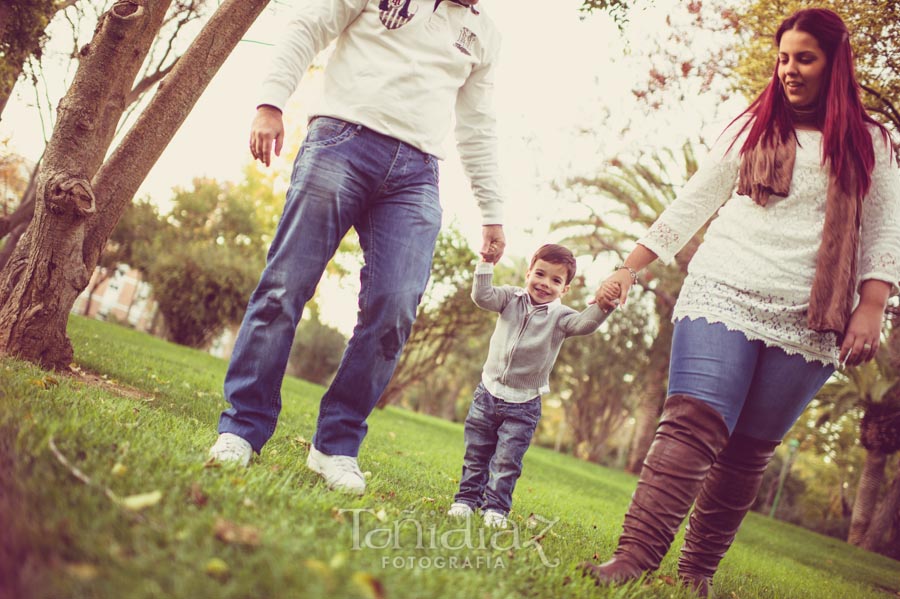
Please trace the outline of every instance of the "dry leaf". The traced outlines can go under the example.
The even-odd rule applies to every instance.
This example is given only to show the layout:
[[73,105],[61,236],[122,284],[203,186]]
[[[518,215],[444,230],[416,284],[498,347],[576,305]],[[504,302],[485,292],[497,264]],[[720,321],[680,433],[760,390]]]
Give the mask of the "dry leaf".
[[99,573],[97,567],[89,563],[65,563],[65,569],[68,574],[82,581],[90,581],[97,577]]
[[303,562],[304,567],[310,572],[320,579],[328,591],[332,590],[335,585],[335,581],[334,574],[330,567],[320,560],[308,559]]
[[261,535],[260,531],[257,527],[246,525],[239,525],[219,517],[214,524],[213,531],[216,538],[225,543],[256,547],[261,544]]
[[229,567],[225,561],[220,558],[210,558],[205,565],[205,573],[214,578],[221,581],[226,580],[230,575]]
[[348,556],[346,552],[338,552],[333,556],[329,562],[330,568],[334,569],[338,569],[342,567],[347,561]]
[[352,575],[351,579],[355,585],[369,597],[372,599],[385,599],[386,595],[386,591],[382,582],[370,574],[365,572],[357,572]]
[[158,490],[146,493],[131,495],[120,499],[120,504],[126,509],[134,511],[140,511],[157,504],[162,498],[162,492]]
[[208,501],[208,497],[202,490],[198,482],[193,482],[188,492],[189,500],[195,505],[202,508]]

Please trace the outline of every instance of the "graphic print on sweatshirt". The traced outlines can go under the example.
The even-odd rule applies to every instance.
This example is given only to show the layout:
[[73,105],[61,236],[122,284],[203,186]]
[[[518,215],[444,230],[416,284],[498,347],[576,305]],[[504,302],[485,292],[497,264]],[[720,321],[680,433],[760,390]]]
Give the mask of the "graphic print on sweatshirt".
[[471,56],[472,47],[477,37],[475,33],[465,27],[462,27],[459,33],[459,35],[454,45],[459,51],[468,56]]
[[380,20],[387,29],[392,30],[398,29],[410,22],[417,12],[415,11],[411,13],[409,11],[412,0],[381,0],[379,6],[379,12]]

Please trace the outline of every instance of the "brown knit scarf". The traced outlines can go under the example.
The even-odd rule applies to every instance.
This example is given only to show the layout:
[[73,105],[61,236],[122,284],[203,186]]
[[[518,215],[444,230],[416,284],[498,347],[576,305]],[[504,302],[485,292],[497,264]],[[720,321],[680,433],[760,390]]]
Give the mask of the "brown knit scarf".
[[[829,172],[825,219],[812,287],[807,318],[809,328],[819,332],[834,332],[837,336],[837,343],[841,344],[852,309],[855,287],[862,198],[855,192],[855,180],[849,185],[853,192],[845,191],[831,172],[830,165],[825,165]],[[760,206],[766,206],[771,195],[783,196],[789,195],[795,159],[797,139],[794,130],[783,142],[777,128],[771,139],[761,140],[756,147],[744,153],[741,158],[738,194],[749,196]],[[794,111],[795,123],[816,121],[815,109]]]

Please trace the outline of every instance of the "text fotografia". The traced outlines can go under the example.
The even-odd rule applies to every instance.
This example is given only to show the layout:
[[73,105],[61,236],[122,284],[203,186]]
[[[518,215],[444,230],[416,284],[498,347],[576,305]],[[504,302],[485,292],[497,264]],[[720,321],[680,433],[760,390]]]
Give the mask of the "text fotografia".
[[426,556],[384,556],[381,560],[381,567],[385,569],[390,567],[396,569],[503,569],[507,566],[501,557],[483,556],[470,557],[466,556],[437,556],[433,558]]
[[[340,509],[341,514],[352,513],[352,550],[372,549],[377,550],[437,550],[449,552],[480,551],[491,550],[501,552],[532,549],[537,552],[542,564],[547,567],[558,567],[560,559],[549,561],[540,542],[560,519],[549,520],[533,514],[529,519],[528,538],[523,542],[519,527],[511,520],[507,529],[491,529],[473,526],[469,519],[460,522],[460,526],[438,532],[436,521],[426,525],[413,516],[405,516],[391,523],[382,523],[373,509],[368,508]],[[396,556],[382,558],[382,567],[409,568],[489,568],[506,567],[501,558],[488,556],[469,557],[464,556],[410,557]]]

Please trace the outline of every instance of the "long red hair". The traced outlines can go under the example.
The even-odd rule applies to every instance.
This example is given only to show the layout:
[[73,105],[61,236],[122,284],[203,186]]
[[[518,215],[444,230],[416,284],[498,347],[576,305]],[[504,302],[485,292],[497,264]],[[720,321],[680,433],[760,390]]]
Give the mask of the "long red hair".
[[[872,124],[879,128],[886,143],[888,139],[887,130],[867,113],[860,98],[860,86],[855,77],[853,58],[847,27],[837,14],[827,9],[812,8],[798,11],[781,23],[774,37],[777,48],[785,31],[794,29],[808,33],[816,38],[827,59],[824,81],[817,102],[816,112],[818,122],[823,134],[823,165],[827,163],[844,191],[864,197],[869,190],[875,159],[872,137],[866,124]],[[749,133],[740,150],[742,154],[778,134],[786,141],[788,135],[795,135],[791,107],[778,76],[777,60],[773,75],[766,88],[735,121],[748,114],[754,117],[743,124],[738,136],[749,126]]]

